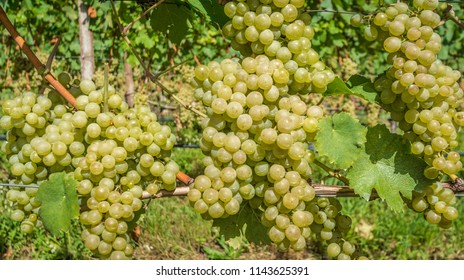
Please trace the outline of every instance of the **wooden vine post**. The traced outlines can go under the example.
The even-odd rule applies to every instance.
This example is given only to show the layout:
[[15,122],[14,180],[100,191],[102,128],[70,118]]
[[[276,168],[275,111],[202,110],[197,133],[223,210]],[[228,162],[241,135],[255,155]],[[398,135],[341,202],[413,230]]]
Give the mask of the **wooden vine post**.
[[81,56],[80,54],[81,70],[82,80],[91,80],[93,76],[95,68],[94,57],[94,51],[93,32],[89,29],[90,23],[90,18],[88,14],[88,8],[82,0],[78,0],[78,8],[79,30],[80,48]]

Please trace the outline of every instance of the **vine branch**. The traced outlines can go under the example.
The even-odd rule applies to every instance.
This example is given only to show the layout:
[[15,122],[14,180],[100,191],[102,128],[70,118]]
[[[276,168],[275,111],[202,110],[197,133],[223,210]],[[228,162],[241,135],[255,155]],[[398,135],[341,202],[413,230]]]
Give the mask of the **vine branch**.
[[[319,184],[310,184],[314,187],[317,197],[359,197],[359,195],[354,192],[354,190],[347,186],[338,186]],[[154,195],[149,194],[148,192],[143,192],[142,199],[160,198],[167,197],[171,197],[175,196],[178,197],[182,197],[187,195],[190,189],[188,186],[181,186],[183,187],[178,187],[173,191],[167,191],[163,190],[159,192]],[[460,178],[454,182],[448,182],[442,183],[443,188],[448,188],[452,190],[456,193],[460,192],[464,192],[464,180]],[[379,198],[377,192],[373,191],[370,197],[371,200]],[[460,196],[460,194],[456,194],[456,196]]]
[[[159,1],[153,5],[148,9],[131,22],[127,25],[128,26],[123,27],[122,32],[123,36],[128,33],[129,29],[133,26],[132,25],[144,17],[150,12],[158,6],[164,2],[165,2],[165,0],[161,0]],[[112,0],[111,2],[113,2]]]
[[[110,0],[112,7],[114,13],[116,18],[116,22],[119,28],[121,35],[141,65],[149,79],[161,88],[161,89],[169,94],[175,100],[186,109],[191,111],[205,119],[206,115],[200,111],[194,108],[190,105],[177,96],[176,96],[174,92],[165,86],[158,80],[159,74],[156,75],[152,73],[148,67],[143,61],[139,53],[133,46],[130,40],[124,30],[124,28],[121,22],[115,5],[113,0]],[[150,8],[154,9],[157,5],[155,5]],[[163,2],[163,1],[157,2],[157,4]]]
[[[145,191],[143,192],[142,199],[148,199],[168,197],[180,197],[187,196],[190,189],[189,185],[193,183],[194,179],[189,176],[185,173],[179,172],[177,178],[184,186],[177,187],[174,191],[170,191],[162,190],[154,195],[152,195]],[[314,188],[317,197],[359,197],[359,195],[355,193],[353,189],[348,186],[339,186],[319,184],[311,184]],[[442,183],[443,188],[448,188],[452,190],[457,196],[464,196],[460,193],[464,193],[464,179],[459,178],[455,181],[451,182],[446,182]],[[39,188],[39,185],[28,185],[18,184],[0,183],[0,187],[12,187],[35,188]],[[378,194],[374,190],[369,199],[375,199],[379,198]]]
[[344,14],[359,14],[359,12],[342,11],[330,10],[323,9],[319,10],[305,10],[305,12],[312,13],[318,13],[325,12],[329,13]]
[[337,179],[341,181],[346,185],[349,185],[349,183],[348,179],[338,172],[338,171],[331,168],[324,164],[318,160],[314,160],[314,164],[315,164],[321,168],[329,174],[329,176]]
[[463,29],[464,29],[464,22],[461,21],[456,15],[452,5],[448,3],[447,7],[444,12],[444,20],[450,20],[454,22],[460,27]]
[[43,74],[44,78],[58,91],[60,95],[64,98],[75,108],[77,109],[76,100],[72,94],[62,85],[56,79],[53,75],[46,70],[46,66],[39,60],[35,54],[26,43],[25,41],[17,31],[7,16],[3,8],[0,5],[0,20],[10,34],[23,52],[24,52],[28,59],[34,66],[38,72]]

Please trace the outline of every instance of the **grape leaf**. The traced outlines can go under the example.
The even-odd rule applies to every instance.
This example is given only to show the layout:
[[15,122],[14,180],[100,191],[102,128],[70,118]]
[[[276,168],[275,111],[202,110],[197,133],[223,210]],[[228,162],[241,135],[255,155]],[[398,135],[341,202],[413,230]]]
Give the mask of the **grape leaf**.
[[378,94],[376,91],[373,84],[369,78],[359,75],[353,75],[348,79],[347,84],[350,88],[352,93],[353,94],[362,98],[372,103],[378,102],[377,101]]
[[189,4],[197,10],[207,21],[216,24],[212,26],[219,27],[219,28],[225,24],[229,19],[225,14],[222,6],[218,4],[216,0],[187,0]]
[[68,231],[71,226],[71,221],[79,216],[79,208],[78,199],[76,191],[77,183],[73,177],[63,172],[59,173],[55,173],[50,175],[49,179],[41,184],[36,196],[36,199],[41,202],[41,206],[39,210],[39,214],[45,228],[54,235],[57,236],[63,231]]
[[361,125],[358,121],[345,112],[341,112],[332,116],[328,116],[322,119],[319,124],[320,131],[317,133],[315,147],[319,154],[323,156],[327,156],[338,168],[349,168],[358,158],[363,150],[363,145],[366,140],[366,128]]
[[410,154],[408,144],[403,142],[403,138],[399,135],[393,134],[383,125],[378,125],[372,128],[369,128],[366,136],[367,140],[365,147],[364,155],[359,159],[348,172],[347,176],[354,191],[362,197],[368,200],[374,188],[381,199],[385,200],[390,207],[395,211],[402,211],[404,204],[401,195],[407,198],[411,199],[413,190],[420,190],[432,182],[423,175],[423,171],[427,165],[423,160]]
[[169,39],[175,44],[180,44],[183,39],[185,38],[189,31],[189,23],[192,18],[192,12],[186,7],[181,3],[168,3],[162,4],[158,7],[154,9],[150,17],[150,24],[154,32],[161,32],[167,34]]
[[372,103],[376,102],[377,94],[374,88],[373,84],[368,78],[358,75],[354,75],[345,83],[340,77],[336,77],[333,82],[328,85],[325,93],[323,94],[326,96],[347,94],[345,95],[354,95],[362,98]]
[[[262,224],[260,218],[261,213],[257,210],[253,210],[247,203],[241,205],[239,213],[235,215],[220,219],[215,219],[213,223],[213,227],[218,227],[220,234],[224,236],[226,240],[230,240],[239,237],[243,238],[250,242],[253,242],[257,244],[269,244],[270,240],[267,234],[267,230]],[[235,239],[234,242],[238,242]]]
[[137,35],[136,39],[133,41],[137,44],[140,44],[144,46],[145,49],[150,49],[154,47],[155,47],[155,41],[146,33],[142,31],[140,31]]

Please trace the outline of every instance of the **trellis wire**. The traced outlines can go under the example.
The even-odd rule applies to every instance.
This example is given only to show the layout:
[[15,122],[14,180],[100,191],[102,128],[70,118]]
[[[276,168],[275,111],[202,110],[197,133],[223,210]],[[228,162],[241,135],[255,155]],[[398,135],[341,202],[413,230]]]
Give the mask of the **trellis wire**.
[[[323,190],[320,192],[316,190],[316,196],[319,197],[359,197],[352,190],[347,187],[343,187],[331,186],[333,188],[338,188],[338,192],[337,190],[326,191],[325,189],[327,186],[316,184],[314,187]],[[4,187],[5,188],[40,188],[40,186],[36,185],[15,184],[11,183],[0,183],[0,188]],[[185,196],[186,194],[184,190],[176,194],[176,191],[170,192],[163,191],[163,195],[154,195],[144,194],[144,198],[152,198],[168,196]],[[464,193],[459,192],[454,194],[457,197],[464,197]],[[350,190],[349,192],[342,190]],[[187,186],[183,188],[188,188]]]

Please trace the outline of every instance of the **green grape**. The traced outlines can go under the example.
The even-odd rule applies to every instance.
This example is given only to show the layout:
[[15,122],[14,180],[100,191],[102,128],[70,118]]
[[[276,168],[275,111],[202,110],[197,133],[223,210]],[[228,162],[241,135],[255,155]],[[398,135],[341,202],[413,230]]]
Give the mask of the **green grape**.
[[341,246],[336,243],[330,243],[327,248],[327,255],[332,258],[336,258],[341,252]]
[[350,23],[355,27],[359,27],[361,26],[363,22],[362,17],[360,14],[354,14],[350,19]]
[[[317,232],[322,240],[341,240],[341,236],[351,227],[351,220],[339,214],[339,204],[329,200],[320,200],[315,203],[315,189],[307,183],[311,175],[310,162],[314,162],[314,153],[309,150],[308,143],[313,142],[324,112],[321,107],[308,105],[304,96],[309,92],[323,92],[335,78],[335,74],[322,63],[316,51],[310,47],[315,30],[310,24],[311,16],[303,11],[304,1],[298,0],[258,1],[229,1],[225,13],[232,20],[223,27],[224,35],[232,40],[232,47],[247,55],[237,60],[226,59],[195,68],[194,97],[206,107],[208,117],[202,123],[203,132],[200,146],[207,159],[203,172],[190,187],[188,198],[195,211],[208,219],[217,219],[237,214],[242,207],[252,207],[261,217],[262,224],[267,227],[270,239],[282,249],[292,248],[296,250],[303,250],[312,231]],[[154,136],[153,142],[162,147],[167,138]],[[393,39],[394,48],[401,49],[401,43]],[[391,91],[391,104],[395,101],[397,92]],[[156,161],[150,168],[151,175],[161,176],[152,168]],[[312,211],[310,205],[316,205],[318,211]],[[380,33],[375,27],[371,32]]]

